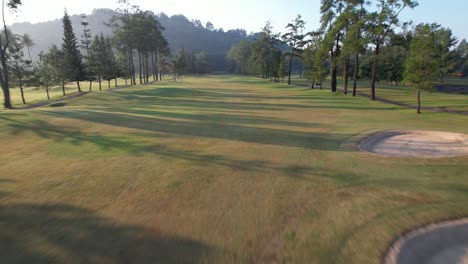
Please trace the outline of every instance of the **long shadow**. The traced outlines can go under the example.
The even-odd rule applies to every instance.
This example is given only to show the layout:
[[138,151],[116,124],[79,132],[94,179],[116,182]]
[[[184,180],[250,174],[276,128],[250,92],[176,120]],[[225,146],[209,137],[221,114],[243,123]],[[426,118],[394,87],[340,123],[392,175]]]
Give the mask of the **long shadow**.
[[8,126],[12,135],[18,135],[25,132],[30,132],[40,137],[52,140],[56,142],[66,142],[74,146],[78,146],[84,143],[90,143],[96,146],[103,151],[111,151],[115,150],[124,151],[128,153],[136,153],[141,152],[141,150],[147,147],[147,142],[143,140],[131,140],[127,137],[121,137],[97,134],[87,134],[82,132],[78,129],[52,125],[45,121],[41,120],[42,121],[27,122],[15,121],[12,123],[8,124]]
[[[154,105],[174,107],[184,107],[208,109],[252,110],[270,110],[277,111],[297,108],[302,109],[332,108],[341,109],[359,110],[363,109],[370,110],[391,110],[399,108],[397,107],[386,108],[383,106],[371,107],[363,105],[362,102],[352,101],[347,98],[333,98],[322,96],[303,95],[291,96],[277,96],[253,94],[246,94],[240,89],[238,94],[233,90],[229,90],[225,92],[213,92],[202,89],[162,88],[157,88],[153,89],[140,91],[133,91],[126,93],[115,94],[118,99],[127,102],[135,102],[146,105]],[[283,99],[297,101],[297,103],[287,103],[277,102],[273,103],[263,102],[266,100],[280,100]],[[225,101],[225,99],[241,99],[244,101]],[[315,100],[314,105],[310,101]],[[320,102],[320,105],[315,104]],[[213,89],[217,91],[220,89]]]
[[[406,186],[413,181],[413,178],[402,179],[381,179],[368,175],[360,175],[347,171],[340,170],[337,168],[327,168],[307,166],[300,166],[292,164],[282,164],[260,159],[236,159],[220,154],[206,154],[200,151],[195,150],[190,150],[176,149],[164,144],[156,143],[153,141],[142,139],[140,143],[125,139],[94,134],[84,134],[74,129],[54,126],[44,122],[28,123],[21,123],[19,122],[11,125],[13,134],[17,134],[28,131],[34,133],[38,136],[57,141],[63,141],[67,139],[77,146],[84,143],[90,143],[95,145],[105,151],[119,150],[129,154],[149,153],[170,158],[191,161],[203,166],[219,166],[228,167],[237,170],[267,173],[279,172],[286,177],[300,178],[314,181],[318,179],[324,179],[347,185],[364,184],[374,184],[399,187]],[[154,135],[139,135],[142,137],[152,137],[154,140]],[[271,135],[266,135],[266,138],[270,139]],[[10,193],[0,193],[5,196]],[[289,131],[284,132],[289,136]],[[191,131],[193,130],[187,129],[183,131]],[[8,180],[4,183],[10,183]]]
[[169,237],[138,226],[117,224],[109,219],[100,216],[90,210],[66,204],[39,204],[26,203],[0,206],[0,263],[197,263],[204,257],[209,255],[217,250],[201,242],[174,236]]
[[250,124],[251,125],[257,124],[266,125],[294,126],[299,127],[327,127],[324,124],[310,123],[291,121],[270,117],[262,117],[251,115],[229,114],[218,113],[212,114],[204,114],[196,113],[198,114],[191,113],[169,112],[146,109],[122,108],[102,108],[103,111],[114,113],[119,113],[123,112],[126,114],[130,114],[145,115],[151,117],[157,117],[170,118],[185,119],[194,121],[213,122],[217,122],[221,121],[225,123]]
[[65,110],[63,111],[42,111],[42,113],[55,117],[70,118],[115,126],[131,128],[154,132],[168,133],[178,135],[213,138],[264,144],[327,150],[337,150],[341,142],[352,136],[350,134],[346,134],[310,132],[303,132],[277,129],[257,128],[230,124],[203,122],[192,122],[161,119],[154,117],[144,117],[127,115],[122,113],[113,113],[88,110]]

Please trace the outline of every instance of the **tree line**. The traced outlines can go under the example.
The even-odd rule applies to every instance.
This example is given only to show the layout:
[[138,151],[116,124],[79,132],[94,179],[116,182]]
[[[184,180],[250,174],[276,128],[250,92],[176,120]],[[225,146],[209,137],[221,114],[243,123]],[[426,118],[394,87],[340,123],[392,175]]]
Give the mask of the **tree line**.
[[[92,91],[93,83],[97,82],[100,91],[102,87],[102,82],[106,82],[109,89],[113,80],[116,87],[118,78],[125,79],[125,85],[147,84],[151,81],[156,82],[162,80],[165,74],[172,73],[178,77],[185,73],[204,74],[208,72],[208,53],[204,52],[194,53],[181,48],[173,57],[163,33],[164,29],[152,12],[140,10],[138,6],[133,5],[127,0],[119,0],[118,14],[105,24],[112,30],[112,36],[94,35],[91,31],[85,15],[82,16],[82,32],[80,40],[75,34],[70,17],[66,11],[62,19],[63,29],[62,45],[53,44],[48,50],[40,52],[37,60],[33,62],[30,51],[35,44],[31,37],[27,34],[21,36],[13,33],[4,25],[4,29],[0,39],[1,83],[4,96],[4,108],[12,108],[10,96],[10,87],[19,87],[23,104],[27,103],[24,94],[24,87],[44,87],[48,99],[50,100],[49,88],[55,86],[61,86],[63,95],[66,95],[65,84],[71,82],[76,82],[77,92]],[[6,4],[11,10],[15,10],[22,4],[22,0],[11,0]],[[82,87],[82,82],[89,82],[89,88]],[[27,57],[24,52],[27,51]]]
[[383,82],[397,85],[403,82],[413,85],[418,90],[418,114],[420,110],[420,89],[431,89],[435,81],[443,82],[448,74],[456,74],[461,77],[468,75],[468,45],[466,40],[458,41],[453,35],[451,30],[435,23],[414,25],[410,22],[401,22],[398,16],[406,8],[414,8],[418,6],[417,1],[407,0],[321,0],[321,26],[313,32],[305,32],[305,22],[300,15],[286,26],[286,34],[273,34],[269,22],[254,40],[244,40],[232,47],[227,55],[232,63],[232,71],[241,74],[250,74],[277,81],[283,80],[286,76],[291,85],[291,76],[294,72],[304,76],[311,81],[312,89],[317,85],[322,88],[324,81],[328,79],[330,90],[336,93],[338,89],[338,77],[343,80],[343,93],[348,94],[351,87],[353,96],[357,95],[357,80],[368,80],[370,85],[370,99],[376,100],[376,82]]

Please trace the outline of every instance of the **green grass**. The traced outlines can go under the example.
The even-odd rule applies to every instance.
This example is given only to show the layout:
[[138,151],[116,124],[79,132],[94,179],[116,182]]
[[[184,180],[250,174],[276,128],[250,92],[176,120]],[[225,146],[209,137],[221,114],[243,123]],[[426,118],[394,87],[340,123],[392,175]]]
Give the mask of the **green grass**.
[[[468,111],[468,94],[454,94],[435,91],[423,91],[422,96],[422,107],[433,107],[451,109],[455,110]],[[416,106],[417,102],[416,91],[409,86],[397,85],[392,85],[384,83],[378,83],[376,86],[376,93],[377,97],[402,103],[409,105]],[[443,85],[451,85],[468,87],[468,78],[448,77]],[[358,81],[358,91],[370,95],[370,84],[366,81]],[[309,84],[310,81],[298,78],[296,75],[293,81],[295,82],[305,84]],[[341,89],[344,86],[343,81],[339,80],[338,84]],[[324,86],[329,87],[329,82],[328,80],[324,82]],[[352,79],[349,85],[349,90],[352,91]]]
[[468,216],[468,157],[429,159],[387,158],[357,151],[355,145],[360,139],[376,131],[390,129],[420,129],[468,133],[468,116],[427,111],[422,115],[416,115],[414,110],[339,94],[269,82],[253,78],[228,76],[213,76],[204,78],[186,77],[183,82],[166,82],[109,92],[94,93],[68,102],[65,106],[19,111],[1,111],[0,116],[0,212],[0,262],[5,263],[84,263],[273,263],[377,263],[391,241],[404,231],[433,221]]

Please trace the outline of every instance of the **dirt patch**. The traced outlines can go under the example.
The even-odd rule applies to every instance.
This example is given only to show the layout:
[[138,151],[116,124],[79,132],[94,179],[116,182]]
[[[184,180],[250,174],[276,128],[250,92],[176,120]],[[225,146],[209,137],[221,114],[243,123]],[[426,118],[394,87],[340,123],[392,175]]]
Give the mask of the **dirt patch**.
[[361,141],[359,146],[360,150],[387,156],[394,156],[427,158],[448,157],[468,155],[468,135],[455,133],[430,131],[404,130],[396,130],[394,131],[388,131],[377,133]]
[[390,249],[384,260],[383,264],[417,264],[421,263],[434,264],[438,263],[451,264],[468,264],[468,219],[462,219],[460,220],[440,223],[431,225],[418,229],[403,236],[394,243]]

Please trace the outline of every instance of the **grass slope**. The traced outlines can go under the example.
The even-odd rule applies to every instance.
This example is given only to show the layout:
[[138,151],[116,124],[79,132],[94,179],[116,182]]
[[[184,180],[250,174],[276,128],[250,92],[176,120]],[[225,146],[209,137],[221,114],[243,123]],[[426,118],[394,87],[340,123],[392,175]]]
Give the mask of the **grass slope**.
[[0,262],[123,263],[261,263],[283,262],[294,263],[377,263],[389,243],[403,231],[430,222],[468,215],[468,157],[433,159],[388,158],[356,151],[353,146],[363,137],[378,130],[393,129],[422,129],[468,133],[468,116],[428,112],[417,116],[413,110],[344,95],[268,82],[251,78],[219,76],[203,78],[184,78],[184,82],[165,82],[154,85],[93,94],[70,101],[67,106],[56,108],[47,107],[23,111],[1,111],[0,116],[0,212]]

